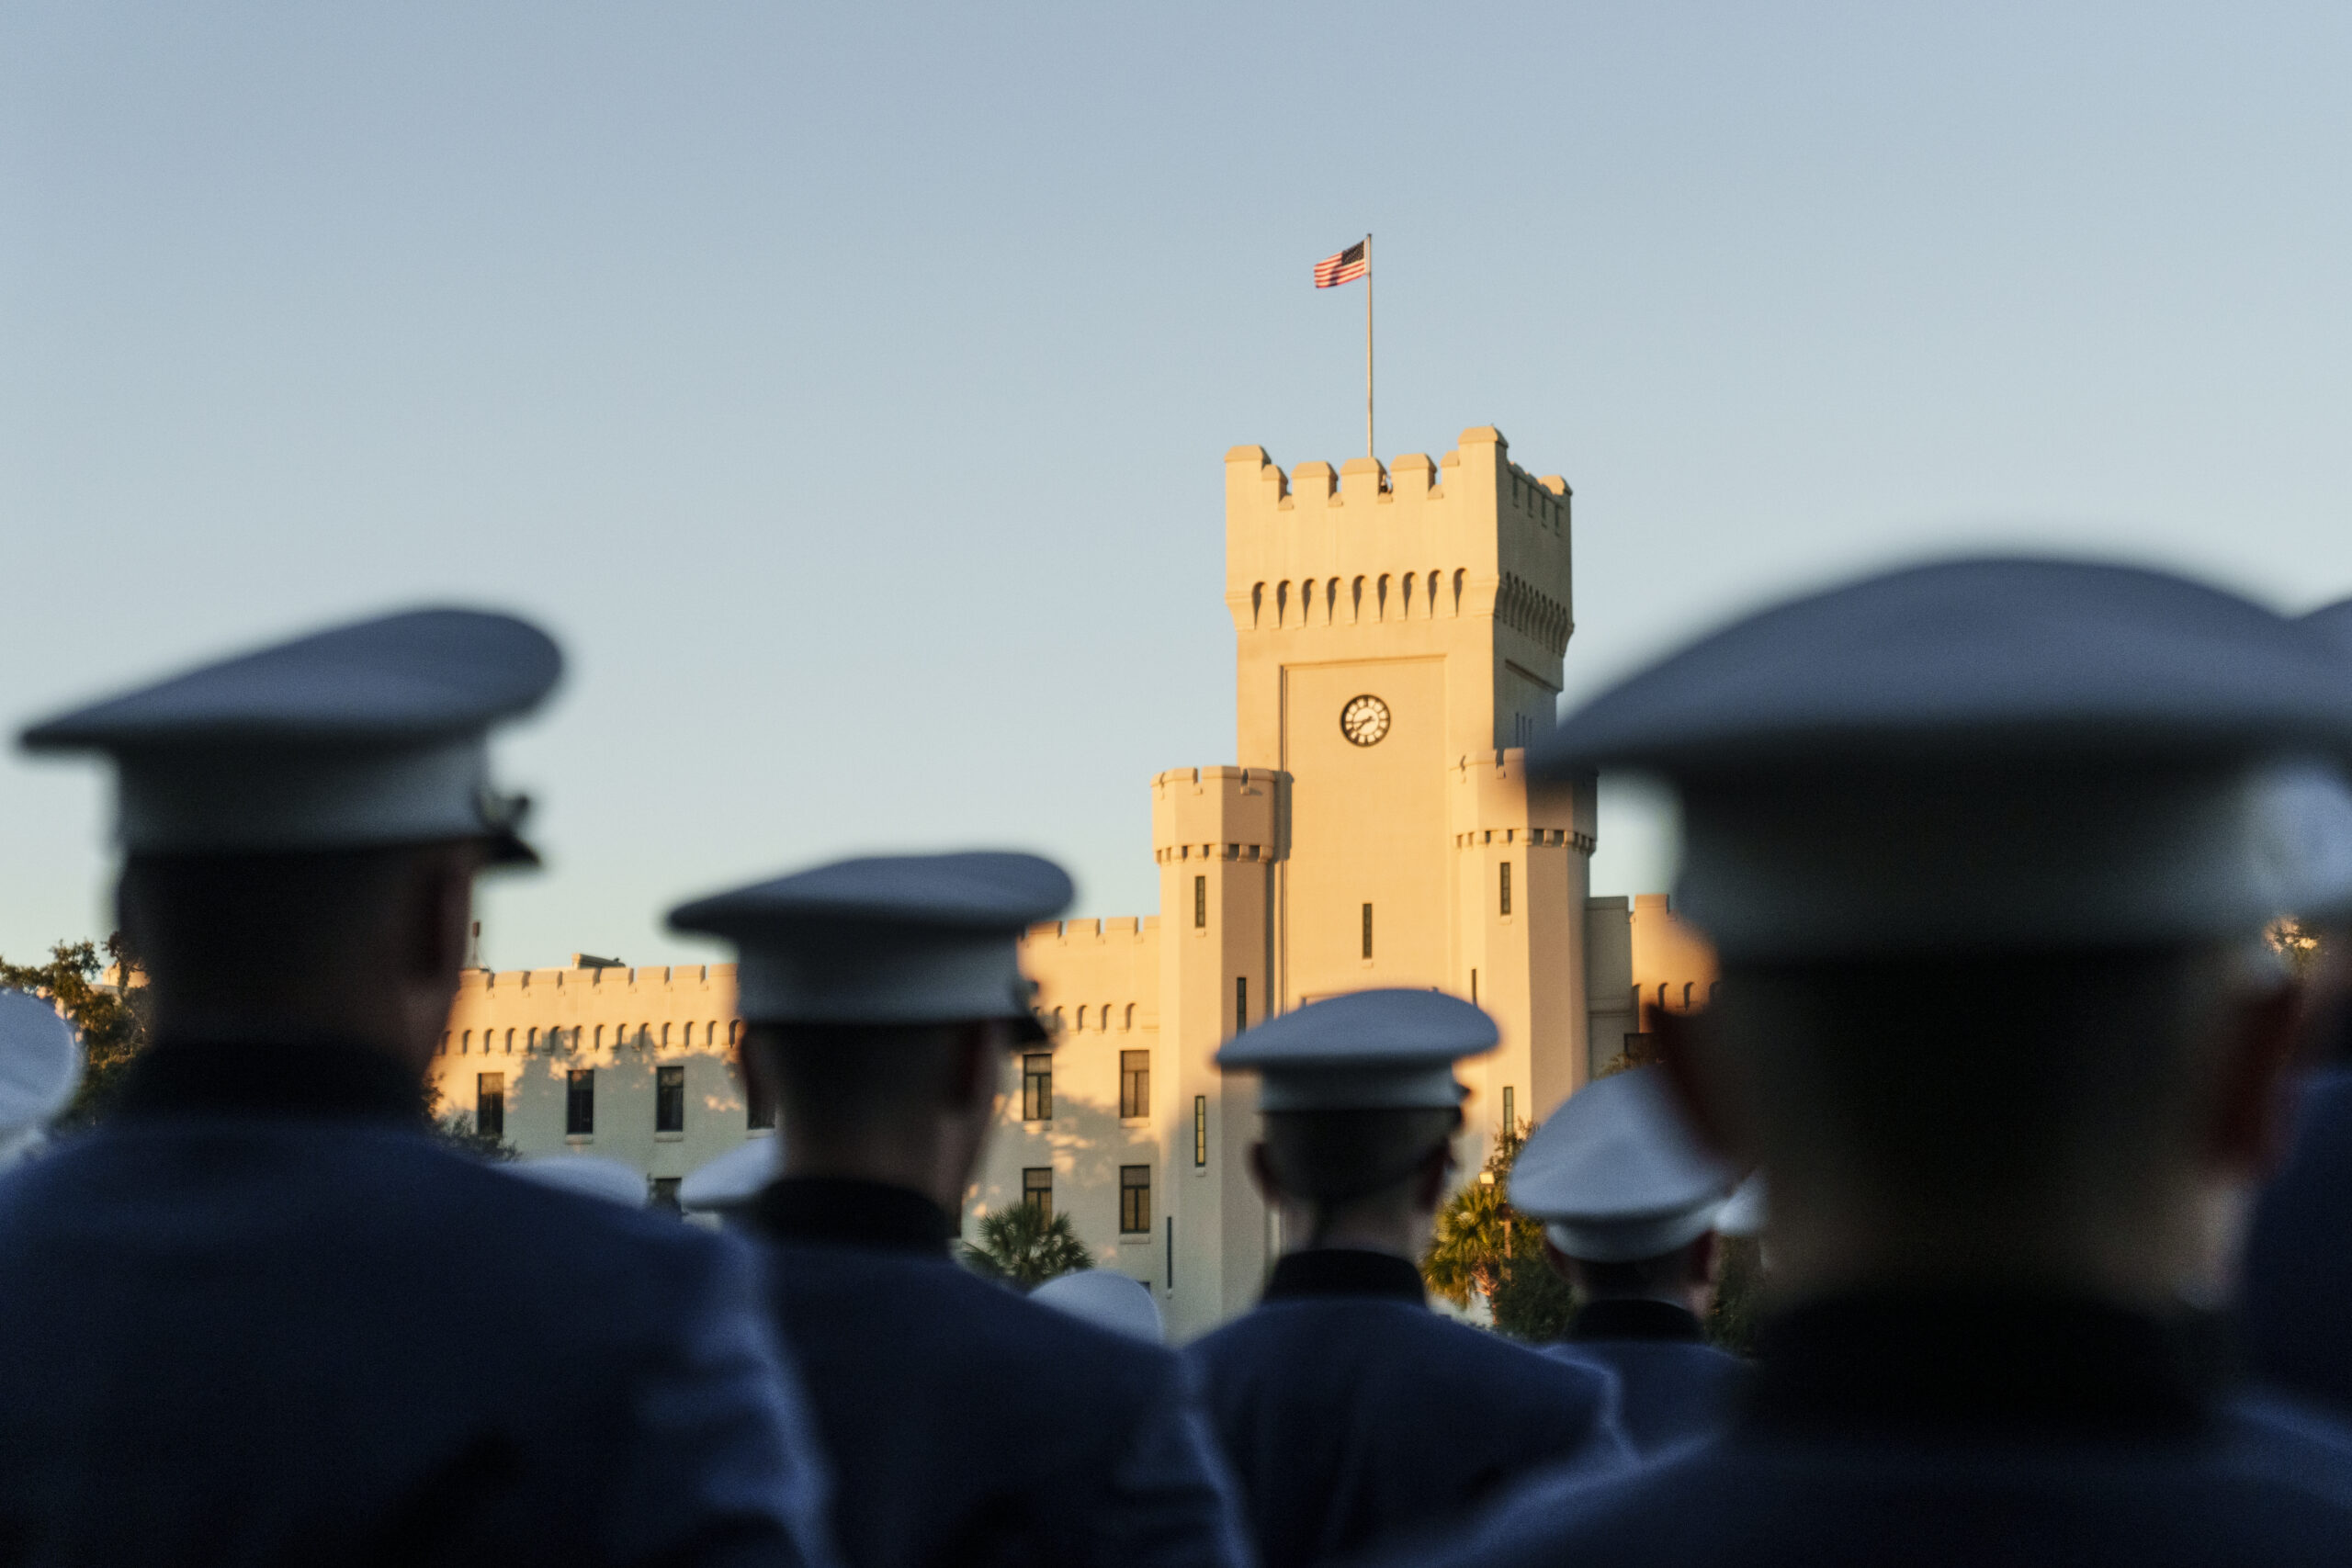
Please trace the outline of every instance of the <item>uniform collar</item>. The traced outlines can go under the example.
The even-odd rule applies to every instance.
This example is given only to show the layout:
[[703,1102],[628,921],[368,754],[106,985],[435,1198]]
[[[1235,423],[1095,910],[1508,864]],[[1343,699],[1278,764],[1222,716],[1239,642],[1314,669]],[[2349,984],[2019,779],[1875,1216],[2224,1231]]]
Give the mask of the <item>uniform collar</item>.
[[235,1038],[180,1036],[160,1040],[135,1058],[116,1102],[119,1112],[131,1117],[184,1114],[377,1120],[420,1123],[426,1118],[426,1091],[421,1076],[382,1050],[348,1038],[259,1034]]
[[752,1210],[757,1224],[770,1238],[779,1242],[874,1247],[944,1256],[949,1241],[957,1235],[957,1226],[935,1202],[908,1189],[863,1179],[805,1177],[777,1179],[761,1192]]
[[1279,1258],[1261,1299],[1266,1303],[1323,1297],[1369,1297],[1397,1300],[1426,1306],[1426,1296],[1420,1273],[1412,1262],[1387,1253],[1358,1249],[1330,1247],[1293,1252]]
[[1704,1335],[1701,1321],[1686,1308],[1671,1303],[1635,1297],[1592,1300],[1580,1306],[1572,1317],[1566,1337],[1569,1341],[1645,1341],[1703,1342]]
[[1826,1299],[1797,1307],[1764,1325],[1747,1421],[1755,1427],[1853,1431],[1890,1427],[2109,1437],[2180,1435],[2197,1429],[2208,1410],[2211,1369],[2188,1329],[2117,1306],[2055,1295],[1892,1292]]

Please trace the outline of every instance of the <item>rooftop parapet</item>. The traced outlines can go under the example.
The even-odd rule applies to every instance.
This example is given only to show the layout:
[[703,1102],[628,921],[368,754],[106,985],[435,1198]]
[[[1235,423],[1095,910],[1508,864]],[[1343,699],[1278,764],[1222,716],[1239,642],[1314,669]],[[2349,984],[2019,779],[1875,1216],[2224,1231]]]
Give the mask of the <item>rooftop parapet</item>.
[[[1227,453],[1227,598],[1241,631],[1413,615],[1401,589],[1406,581],[1441,583],[1446,592],[1424,594],[1422,614],[1487,613],[1505,581],[1521,583],[1539,600],[1556,604],[1563,623],[1570,598],[1571,491],[1560,476],[1534,476],[1510,460],[1508,441],[1492,426],[1465,429],[1455,448],[1434,463],[1424,454],[1408,454],[1385,467],[1370,457],[1350,459],[1335,470],[1328,462],[1306,461],[1287,474],[1258,446],[1237,446]],[[1393,602],[1366,597],[1358,581],[1375,586],[1385,577],[1400,586]]]
[[1291,775],[1279,771],[1260,768],[1212,767],[1173,770],[1158,774],[1152,782],[1154,857],[1163,863],[1175,860],[1272,861],[1288,857]]

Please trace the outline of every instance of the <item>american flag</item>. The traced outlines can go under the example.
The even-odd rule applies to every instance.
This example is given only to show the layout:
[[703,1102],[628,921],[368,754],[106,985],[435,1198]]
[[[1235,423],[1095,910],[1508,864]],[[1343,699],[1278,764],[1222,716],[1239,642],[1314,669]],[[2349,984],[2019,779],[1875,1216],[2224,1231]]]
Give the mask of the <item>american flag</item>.
[[1369,269],[1366,241],[1360,241],[1315,265],[1314,286],[1318,288],[1334,287],[1351,282],[1366,276]]

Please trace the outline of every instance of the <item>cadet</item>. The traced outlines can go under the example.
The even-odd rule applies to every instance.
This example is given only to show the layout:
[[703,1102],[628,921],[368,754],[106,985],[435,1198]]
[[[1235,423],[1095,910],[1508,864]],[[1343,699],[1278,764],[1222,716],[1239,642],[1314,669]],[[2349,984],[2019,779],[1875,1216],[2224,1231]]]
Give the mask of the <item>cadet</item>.
[[1711,1305],[1717,1263],[1718,1222],[1731,1194],[1731,1170],[1699,1145],[1669,1098],[1659,1069],[1646,1066],[1604,1077],[1577,1091],[1532,1133],[1512,1167],[1508,1195],[1513,1209],[1544,1224],[1547,1254],[1579,1298],[1565,1340],[1546,1353],[1605,1367],[1618,1377],[1625,1433],[1645,1459],[1714,1431],[1727,1420],[1747,1376],[1746,1362],[1706,1343],[1701,1316]]
[[531,855],[514,832],[518,806],[490,789],[486,730],[538,705],[560,669],[557,648],[533,626],[494,615],[428,610],[345,626],[205,668],[35,727],[24,739],[35,750],[106,752],[118,768],[121,923],[147,975],[152,1035],[104,1122],[0,1184],[0,1559],[48,1562],[822,1562],[820,1474],[792,1385],[760,1313],[755,1253],[670,1221],[522,1181],[451,1149],[426,1124],[424,1079],[460,978],[476,869]]
[[48,1122],[70,1102],[81,1080],[82,1051],[74,1031],[49,1002],[18,990],[0,990],[0,1170],[28,1156],[42,1145]]
[[1539,770],[1644,767],[1679,791],[1685,851],[1678,904],[1719,950],[1723,990],[1707,1013],[1660,1018],[1662,1059],[1698,1126],[1770,1180],[1773,1292],[1753,1391],[1730,1431],[1623,1482],[1530,1493],[1436,1562],[1462,1563],[2254,1563],[2341,1562],[2352,1536],[2352,1458],[2319,1438],[2246,1417],[2181,1348],[2177,1293],[2207,1263],[2203,1213],[2257,1172],[2272,1133],[2296,999],[2259,939],[2271,918],[2352,898],[2352,795],[2335,769],[2301,759],[2352,751],[2352,691],[2301,628],[2233,596],[2156,572],[2071,562],[1982,560],[1907,570],[1764,612],[1702,640],[1592,701],[1538,750]]
[[1429,1311],[1418,1263],[1453,1165],[1450,1143],[1463,1122],[1453,1061],[1494,1048],[1498,1037],[1490,1019],[1472,1004],[1432,991],[1386,989],[1344,995],[1279,1016],[1233,1038],[1216,1056],[1220,1067],[1258,1072],[1265,1135],[1250,1155],[1257,1182],[1279,1213],[1286,1246],[1257,1308],[1191,1346],[1222,1443],[1237,1466],[1267,1568],[1290,1568],[1441,1531],[1521,1473],[1563,1463],[1587,1472],[1617,1469],[1631,1457],[1615,1422],[1613,1379],[1594,1366],[1563,1363]]
[[1067,906],[1071,884],[1053,863],[1024,854],[969,853],[851,860],[704,899],[673,912],[674,929],[717,934],[739,945],[739,1010],[750,1026],[744,1065],[752,1090],[777,1105],[783,1171],[740,1216],[774,1244],[773,1307],[801,1362],[838,1476],[835,1535],[854,1568],[1012,1562],[1228,1566],[1248,1558],[1227,1483],[1173,1353],[1079,1321],[981,1280],[950,1259],[962,1205],[992,1122],[1007,1051],[1042,1038],[1016,959],[1020,933]]
[[[2244,1267],[2239,1325],[2248,1371],[2288,1393],[2321,1402],[2340,1417],[2352,1416],[2352,1335],[2346,1328],[2346,1302],[2352,1300],[2352,1012],[2339,994],[2320,1020],[2329,1035],[2315,1075],[2301,1095],[2297,1135],[2286,1164],[2263,1193],[2253,1217]],[[2304,617],[2304,624],[2352,654],[2352,601],[2344,601]],[[2339,989],[2352,975],[2344,948],[2352,928],[2341,925],[2324,933],[2332,979]],[[2343,678],[2352,685],[2352,662]]]

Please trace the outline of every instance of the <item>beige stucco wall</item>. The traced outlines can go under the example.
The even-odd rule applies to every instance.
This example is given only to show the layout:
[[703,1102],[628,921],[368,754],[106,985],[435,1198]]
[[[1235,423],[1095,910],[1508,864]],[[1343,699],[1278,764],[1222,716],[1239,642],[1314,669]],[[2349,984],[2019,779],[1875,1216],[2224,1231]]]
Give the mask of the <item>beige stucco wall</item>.
[[[1243,762],[1285,773],[1292,781],[1291,852],[1275,869],[1273,955],[1283,1006],[1375,986],[1431,987],[1478,999],[1502,1030],[1501,1048],[1464,1069],[1472,1092],[1464,1164],[1474,1169],[1506,1112],[1522,1122],[1544,1113],[1589,1077],[1583,908],[1594,840],[1591,788],[1530,790],[1521,767],[1525,742],[1552,725],[1572,622],[1571,494],[1563,479],[1532,475],[1511,460],[1505,437],[1486,426],[1468,429],[1443,457],[1302,464],[1287,475],[1257,446],[1227,452],[1226,600],[1238,634],[1237,744]],[[1362,694],[1381,699],[1390,728],[1374,745],[1353,744],[1339,723],[1344,707]],[[1372,952],[1364,953],[1365,907],[1371,907]],[[1504,875],[1511,878],[1511,908],[1500,901]]]
[[[967,1222],[1021,1201],[1024,1168],[1051,1168],[1056,1212],[1067,1213],[1102,1266],[1114,1267],[1157,1287],[1162,1280],[1159,1215],[1163,1207],[1158,1084],[1159,934],[1156,918],[1057,921],[1033,928],[1022,944],[1023,969],[1038,984],[1037,1006],[1050,1023],[1052,1041],[1021,1054],[1051,1056],[1052,1118],[1024,1121],[1019,1055],[1009,1064],[998,1122],[967,1204]],[[1123,1166],[1147,1166],[1151,1170],[1153,1224],[1139,1235],[1120,1228],[1119,1181]],[[1153,1100],[1141,1117],[1121,1117],[1121,1058],[1128,1052],[1145,1052],[1153,1071]]]
[[[1054,1115],[1023,1121],[1018,1058],[1008,1063],[998,1125],[967,1204],[966,1224],[1021,1199],[1024,1169],[1052,1168],[1055,1201],[1101,1261],[1152,1284],[1179,1338],[1199,1333],[1254,1302],[1281,1240],[1246,1168],[1256,1129],[1254,1085],[1216,1072],[1214,1053],[1238,1029],[1320,996],[1379,986],[1429,987],[1475,998],[1498,1020],[1501,1048],[1463,1070],[1471,1090],[1463,1168],[1475,1172],[1506,1111],[1521,1122],[1544,1115],[1615,1055],[1634,1023],[1634,984],[1702,996],[1713,971],[1661,900],[1589,897],[1596,809],[1592,784],[1531,786],[1521,748],[1552,722],[1572,625],[1569,488],[1518,467],[1498,431],[1477,426],[1443,457],[1302,464],[1287,475],[1256,446],[1227,453],[1226,602],[1237,632],[1237,765],[1171,769],[1150,781],[1160,916],[1057,922],[1030,931],[1021,953],[1053,1032]],[[452,1108],[471,1109],[478,1072],[506,1074],[509,1137],[528,1153],[577,1148],[624,1159],[657,1177],[679,1176],[752,1135],[731,1061],[732,965],[469,973],[435,1074]],[[576,1066],[597,1069],[597,1132],[584,1140],[563,1134],[563,1074]],[[652,1133],[654,1070],[674,1063],[687,1068],[687,1128],[675,1137]],[[1152,1229],[1122,1234],[1118,1187],[1123,1166],[1151,1168]],[[1338,721],[1350,699],[1370,694],[1386,705],[1391,727],[1375,745],[1352,744]],[[1151,1092],[1145,1115],[1120,1115],[1122,1053],[1148,1052]],[[1363,952],[1364,906],[1373,907],[1372,953]]]

